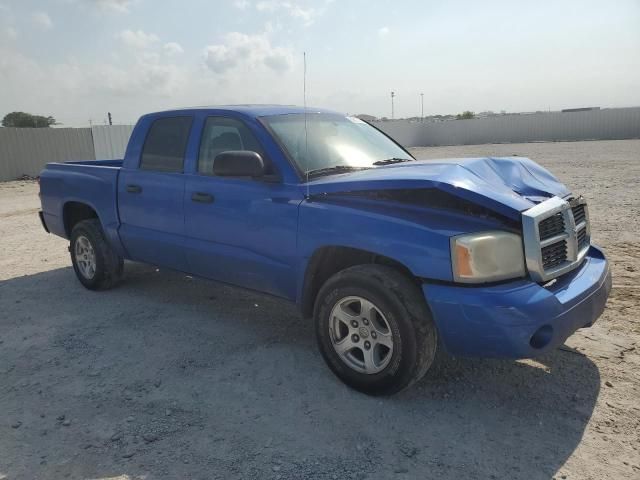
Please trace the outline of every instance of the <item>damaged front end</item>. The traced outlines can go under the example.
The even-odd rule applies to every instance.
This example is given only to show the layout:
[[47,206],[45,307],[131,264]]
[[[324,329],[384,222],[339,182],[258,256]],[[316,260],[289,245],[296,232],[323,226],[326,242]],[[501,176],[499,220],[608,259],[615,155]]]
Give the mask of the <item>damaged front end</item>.
[[341,199],[345,201],[359,199],[363,200],[383,202],[400,206],[406,206],[455,212],[459,214],[485,219],[490,219],[502,223],[510,229],[519,230],[520,226],[518,221],[486,207],[436,188],[417,188],[411,189],[368,190],[316,194],[309,197],[309,201],[337,201]]
[[[466,201],[474,206],[483,207],[500,215],[520,222],[522,212],[547,199],[556,196],[563,198],[569,195],[568,189],[553,176],[550,172],[531,160],[520,157],[507,157],[491,158],[475,158],[409,162],[362,170],[340,175],[327,176],[303,185],[310,196],[327,195],[335,193],[380,192],[382,199],[390,191],[394,199],[405,199],[410,196],[410,202],[433,202],[436,206],[445,203],[456,203],[453,197]],[[443,192],[450,196],[439,197],[431,190]],[[402,191],[426,190],[422,193],[402,193]]]
[[[351,209],[383,219],[413,223],[423,230],[430,230],[432,236],[446,237],[449,251],[449,280],[464,283],[485,283],[508,277],[499,273],[465,277],[463,270],[457,271],[457,266],[463,269],[489,270],[504,261],[497,250],[479,253],[480,247],[492,243],[474,238],[469,242],[469,235],[492,234],[502,231],[519,236],[526,270],[535,282],[545,282],[577,267],[588,249],[590,236],[586,204],[583,199],[571,200],[569,191],[548,171],[529,159],[517,157],[481,158],[409,162],[325,177],[304,185],[308,192],[307,201]],[[456,250],[462,255],[476,255],[476,261],[461,266],[456,263]],[[463,253],[461,245],[467,243],[469,252]],[[465,235],[465,242],[456,239]]]
[[577,329],[592,325],[603,311],[611,286],[611,276],[606,258],[598,248],[591,245],[588,209],[582,197],[573,198],[566,188],[546,170],[530,160],[518,158],[488,158],[425,162],[409,162],[323,178],[304,184],[307,200],[301,204],[299,246],[306,256],[325,246],[344,246],[387,258],[407,269],[419,281],[445,350],[455,355],[524,358],[538,356],[561,344]]

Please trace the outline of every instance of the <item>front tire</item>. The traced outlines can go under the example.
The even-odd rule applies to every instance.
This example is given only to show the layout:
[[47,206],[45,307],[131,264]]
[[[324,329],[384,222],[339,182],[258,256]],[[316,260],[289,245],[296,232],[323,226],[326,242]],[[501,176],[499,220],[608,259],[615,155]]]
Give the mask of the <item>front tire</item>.
[[316,335],[321,353],[333,373],[352,388],[371,395],[389,395],[405,389],[423,377],[433,362],[438,342],[437,331],[421,291],[410,278],[393,268],[380,265],[358,265],[344,270],[331,277],[322,287],[317,297],[314,312]]
[[91,290],[111,289],[122,279],[124,259],[115,253],[108,243],[105,236],[100,223],[98,219],[89,219],[78,222],[72,229],[70,243],[70,251],[73,267],[77,277],[84,287]]

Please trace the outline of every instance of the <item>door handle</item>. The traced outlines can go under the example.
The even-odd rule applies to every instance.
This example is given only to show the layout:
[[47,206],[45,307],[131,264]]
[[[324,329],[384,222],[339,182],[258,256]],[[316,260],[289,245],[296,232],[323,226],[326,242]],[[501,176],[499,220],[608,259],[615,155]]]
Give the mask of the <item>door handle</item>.
[[192,201],[202,203],[213,203],[214,201],[214,196],[206,193],[200,192],[194,192],[191,197]]
[[129,184],[131,185],[127,185],[126,190],[130,193],[141,193],[142,191],[142,187],[138,185]]

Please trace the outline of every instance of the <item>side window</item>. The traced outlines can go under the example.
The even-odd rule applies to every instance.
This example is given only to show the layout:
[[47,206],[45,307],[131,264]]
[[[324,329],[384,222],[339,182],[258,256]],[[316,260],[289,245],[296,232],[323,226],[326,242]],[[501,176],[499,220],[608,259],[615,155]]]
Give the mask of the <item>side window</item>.
[[155,120],[151,126],[146,138],[142,151],[140,169],[167,172],[182,172],[185,153],[192,121],[192,117],[180,116],[182,117],[174,117],[162,118]]
[[257,152],[262,156],[265,162],[267,173],[270,173],[263,150],[254,136],[246,125],[242,122],[235,119],[224,117],[209,117],[206,121],[203,131],[200,146],[198,162],[198,172],[204,174],[213,175],[213,163],[216,156],[221,152],[235,150],[245,150]]

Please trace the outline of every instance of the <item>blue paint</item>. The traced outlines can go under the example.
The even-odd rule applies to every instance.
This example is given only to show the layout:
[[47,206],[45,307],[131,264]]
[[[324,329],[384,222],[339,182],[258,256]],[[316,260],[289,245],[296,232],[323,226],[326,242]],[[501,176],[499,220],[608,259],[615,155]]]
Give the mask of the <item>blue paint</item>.
[[[582,266],[564,276],[551,287],[545,288],[533,282],[523,280],[487,287],[462,287],[424,283],[423,288],[443,342],[448,351],[453,354],[492,357],[529,358],[539,356],[560,345],[579,328],[591,325],[602,313],[611,288],[611,276],[606,259],[600,250],[592,246]],[[551,342],[541,349],[532,348],[528,341],[537,330],[546,325],[550,325],[554,332]]]
[[[454,354],[517,357],[533,357],[557,346],[579,327],[593,323],[601,313],[612,284],[607,262],[602,252],[593,246],[581,268],[559,278],[552,287],[545,288],[527,279],[486,286],[459,286],[452,283],[449,237],[463,233],[509,228],[520,221],[521,212],[552,196],[566,197],[570,192],[550,173],[533,161],[521,157],[458,159],[401,163],[349,173],[319,177],[307,183],[259,117],[304,112],[298,107],[236,106],[179,110],[143,115],[133,131],[124,160],[58,163],[48,164],[41,176],[41,196],[44,219],[51,233],[68,238],[64,225],[64,206],[69,202],[82,202],[96,211],[111,245],[125,258],[150,263],[269,293],[300,303],[308,261],[319,248],[330,246],[352,247],[388,257],[400,263],[423,282],[423,291],[446,348]],[[278,178],[270,181],[208,176],[197,174],[198,151],[204,122],[208,116],[228,116],[244,122],[262,146],[267,160],[274,166]],[[158,118],[184,115],[193,117],[182,173],[161,173],[139,169],[141,150],[151,124]],[[352,193],[413,189],[436,189],[492,211],[496,216],[475,216],[444,209],[382,201]],[[528,344],[533,333],[549,324],[553,332],[547,345],[537,349]],[[192,202],[192,194],[200,192],[216,198],[212,203]],[[141,188],[140,192],[128,191],[132,184]]]

